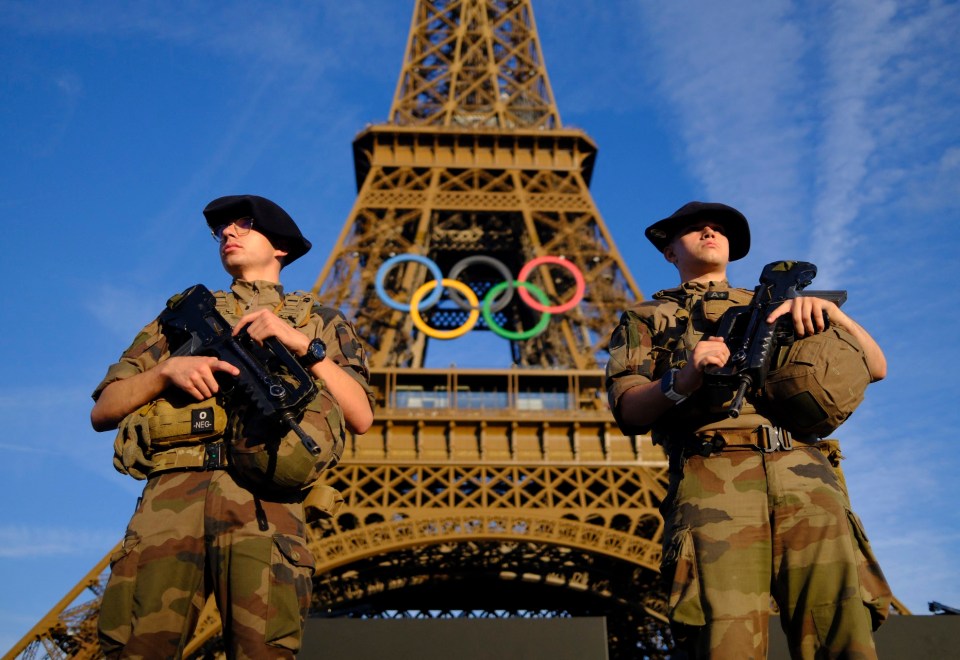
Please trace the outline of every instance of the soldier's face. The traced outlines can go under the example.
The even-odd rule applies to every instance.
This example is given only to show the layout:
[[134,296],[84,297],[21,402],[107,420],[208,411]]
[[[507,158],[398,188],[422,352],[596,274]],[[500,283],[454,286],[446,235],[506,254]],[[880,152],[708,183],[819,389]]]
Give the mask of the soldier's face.
[[229,225],[223,232],[219,250],[222,263],[225,269],[230,275],[244,279],[270,279],[262,275],[263,271],[272,272],[275,268],[279,274],[279,259],[286,255],[284,251],[276,249],[267,237],[254,228],[241,236],[234,225]]
[[676,264],[680,267],[688,265],[726,265],[729,261],[729,243],[723,226],[718,223],[705,220],[690,225],[679,232],[673,239],[664,253],[668,260]]

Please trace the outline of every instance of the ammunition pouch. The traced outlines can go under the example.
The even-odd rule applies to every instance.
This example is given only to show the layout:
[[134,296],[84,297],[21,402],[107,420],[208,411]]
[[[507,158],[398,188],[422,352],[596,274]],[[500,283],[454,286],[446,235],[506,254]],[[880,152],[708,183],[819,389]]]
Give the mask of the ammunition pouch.
[[345,502],[341,493],[334,488],[324,484],[319,484],[312,486],[303,502],[306,521],[311,523],[319,520],[333,518],[339,511]]
[[[197,402],[184,393],[173,392],[170,397],[155,400],[126,416],[119,425],[114,445],[114,468],[137,479],[145,479],[162,464],[163,469],[174,469],[173,464],[195,468],[205,465],[204,460],[194,465],[188,448],[203,454],[203,445],[208,444],[222,436],[227,427],[227,414],[216,397]],[[162,455],[159,464],[154,460]],[[182,458],[174,458],[182,453]]]
[[764,391],[765,410],[779,424],[798,435],[828,436],[850,416],[863,400],[870,377],[863,350],[852,335],[834,324],[823,332],[799,339],[783,349],[766,380]]

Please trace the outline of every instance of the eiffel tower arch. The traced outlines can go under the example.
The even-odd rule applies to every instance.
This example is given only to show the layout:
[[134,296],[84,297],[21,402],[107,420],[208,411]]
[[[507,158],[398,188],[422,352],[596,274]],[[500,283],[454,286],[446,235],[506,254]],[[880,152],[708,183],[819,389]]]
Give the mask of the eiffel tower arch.
[[[611,658],[660,657],[668,650],[665,605],[657,587],[662,525],[657,508],[666,491],[667,467],[661,451],[646,438],[621,435],[607,407],[603,379],[604,346],[621,311],[642,298],[588,190],[598,148],[584,131],[563,127],[541,53],[530,0],[417,0],[401,72],[387,123],[366,127],[353,142],[358,196],[314,287],[326,304],[343,309],[369,347],[377,402],[375,426],[364,435],[349,438],[342,460],[321,482],[342,494],[344,504],[335,515],[312,520],[307,538],[317,562],[312,617],[386,617],[605,616]],[[96,567],[13,651],[44,648],[49,656],[97,657],[92,627],[105,564]],[[502,348],[484,368],[430,367],[429,351],[442,345],[455,356],[465,333],[495,333]],[[201,656],[217,650],[220,622],[211,601],[204,612],[187,655]]]

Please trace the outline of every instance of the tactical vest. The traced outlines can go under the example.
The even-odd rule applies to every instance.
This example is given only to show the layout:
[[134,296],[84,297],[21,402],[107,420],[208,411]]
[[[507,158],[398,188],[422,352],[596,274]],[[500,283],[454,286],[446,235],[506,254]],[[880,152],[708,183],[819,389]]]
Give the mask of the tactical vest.
[[752,292],[741,289],[717,286],[712,282],[709,289],[701,295],[692,294],[681,288],[659,291],[653,296],[655,300],[665,301],[659,312],[674,316],[674,322],[663,335],[661,339],[662,343],[658,348],[668,360],[663,366],[658,358],[656,372],[658,376],[670,368],[685,366],[695,347],[704,336],[715,332],[722,316],[730,307],[748,305],[752,299]]
[[[711,282],[706,291],[689,291],[681,287],[657,292],[653,297],[657,301],[652,310],[656,332],[653,341],[654,376],[659,378],[670,368],[681,368],[687,363],[698,342],[716,332],[721,317],[731,307],[749,304],[753,296],[751,291],[730,287],[725,283]],[[734,393],[732,387],[709,387],[705,386],[685,401],[671,409],[654,424],[652,431],[653,441],[667,445],[687,442],[689,438],[707,431],[754,428],[763,425],[771,425],[771,421],[756,407],[757,402],[751,396],[746,400],[738,418],[732,420],[726,413],[726,408]]]
[[[315,456],[307,450],[294,432],[281,433],[277,428],[264,428],[225,411],[220,395],[198,402],[187,394],[175,390],[131,413],[120,423],[114,446],[114,465],[118,471],[140,479],[171,469],[207,469],[224,467],[229,464],[237,477],[252,486],[273,491],[296,491],[310,486],[324,469],[336,463],[344,448],[345,426],[339,404],[318,380],[319,393],[307,407],[299,424],[321,447],[321,453]],[[306,292],[287,293],[274,313],[295,328],[307,327],[311,319],[315,298]],[[214,292],[217,309],[229,323],[235,324],[244,312],[231,291]],[[224,442],[227,450],[212,465],[209,452],[203,449]]]
[[[274,310],[275,314],[293,327],[298,328],[304,327],[309,323],[312,309],[315,301],[313,294],[300,291],[286,293],[279,307]],[[231,325],[236,324],[244,313],[233,291],[215,291],[214,295],[217,309]]]
[[[732,392],[725,389],[706,387],[669,413],[653,430],[656,439],[659,429],[669,429],[674,436],[678,427],[686,430],[701,431],[772,423],[788,430],[798,438],[826,437],[848,418],[863,400],[870,377],[863,350],[853,336],[838,326],[831,326],[823,332],[802,338],[779,349],[765,383],[758,396],[748,397],[737,421],[721,417]],[[681,288],[658,292],[653,298],[663,301],[656,312],[674,317],[654,350],[659,352],[655,374],[659,376],[671,367],[683,367],[699,340],[716,330],[719,320],[730,307],[750,304],[754,293],[741,289],[725,289],[712,284],[700,297]]]

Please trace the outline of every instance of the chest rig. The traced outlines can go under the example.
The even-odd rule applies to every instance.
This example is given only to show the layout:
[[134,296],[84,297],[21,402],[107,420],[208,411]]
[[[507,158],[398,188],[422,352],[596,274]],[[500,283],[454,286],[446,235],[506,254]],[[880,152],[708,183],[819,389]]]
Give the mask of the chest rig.
[[[655,311],[653,351],[655,358],[654,377],[659,378],[671,368],[681,368],[688,362],[697,343],[716,332],[722,315],[731,307],[748,304],[752,298],[752,292],[729,287],[726,282],[712,282],[707,286],[689,285],[656,293],[653,298],[660,302]],[[681,453],[670,450],[703,444],[698,438],[698,430],[710,427],[727,419],[724,404],[733,397],[733,388],[702,388],[685,401],[669,410],[652,426],[653,443],[665,445],[673,458],[679,459]]]
[[[296,291],[284,295],[281,301],[274,311],[277,316],[295,328],[302,328],[308,325],[315,300],[313,294]],[[235,324],[246,312],[237,296],[232,291],[215,291],[214,295],[216,302],[216,308],[231,324]]]
[[730,307],[749,304],[752,298],[752,292],[729,287],[726,283],[711,282],[705,292],[690,291],[682,287],[657,292],[653,298],[667,303],[658,311],[667,317],[664,329],[654,340],[656,357],[655,375],[659,377],[672,367],[681,368],[687,363],[694,348],[703,337],[716,331],[721,317]]
[[[114,465],[118,471],[138,479],[169,470],[192,469],[220,469],[226,467],[229,458],[222,438],[230,425],[230,420],[219,396],[198,402],[180,392],[172,391],[143,406],[125,417],[118,426],[118,432],[114,445]],[[315,297],[301,292],[286,293],[273,312],[293,327],[300,328],[309,325]],[[229,291],[218,291],[214,293],[217,310],[232,326],[245,312],[236,295]]]

